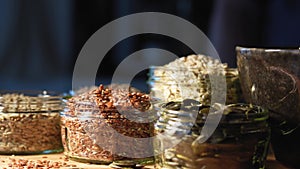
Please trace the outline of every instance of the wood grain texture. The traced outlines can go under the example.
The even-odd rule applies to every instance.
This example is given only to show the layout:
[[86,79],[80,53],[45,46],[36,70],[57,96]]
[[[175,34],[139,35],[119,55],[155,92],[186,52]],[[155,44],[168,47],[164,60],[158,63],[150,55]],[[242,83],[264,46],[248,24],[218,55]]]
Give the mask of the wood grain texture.
[[[62,154],[49,154],[45,155],[34,155],[18,156],[0,155],[0,169],[4,169],[5,168],[9,169],[8,164],[10,162],[10,158],[19,159],[24,159],[36,161],[39,160],[48,160],[60,162],[64,162],[68,163],[69,164],[76,165],[76,167],[61,167],[61,169],[80,169],[78,168],[87,169],[110,169],[112,168],[107,165],[102,165],[94,164],[82,163],[70,160],[69,161],[65,161],[64,158],[65,156]],[[268,157],[266,169],[289,169],[291,168],[286,167],[275,160],[274,156],[271,155]],[[150,166],[145,166],[145,168],[143,169],[154,169],[153,165],[148,165]]]

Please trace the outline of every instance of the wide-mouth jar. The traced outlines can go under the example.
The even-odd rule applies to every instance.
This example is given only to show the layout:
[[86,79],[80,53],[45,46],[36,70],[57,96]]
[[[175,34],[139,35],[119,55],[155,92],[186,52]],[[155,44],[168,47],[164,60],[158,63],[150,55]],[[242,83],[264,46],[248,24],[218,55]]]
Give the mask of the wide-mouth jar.
[[61,97],[53,92],[41,91],[1,91],[0,94],[0,154],[41,154],[62,152],[63,148],[61,140],[60,125],[60,113],[63,109]]
[[162,102],[175,101],[181,101],[185,99],[192,99],[200,101],[203,104],[210,105],[212,101],[212,94],[215,97],[226,97],[226,104],[229,104],[242,102],[243,98],[242,97],[239,78],[238,70],[234,68],[213,67],[204,71],[196,68],[191,68],[175,67],[171,68],[162,66],[151,66],[149,69],[148,78],[147,82],[149,86],[150,90],[150,94],[153,99],[158,100]]
[[[202,105],[198,101],[190,100],[185,100],[181,102],[170,102],[162,104],[158,112],[160,116],[155,125],[155,134],[159,134],[162,136],[157,138],[154,145],[155,157],[155,167],[158,168],[221,168],[225,167],[233,169],[249,168],[254,169],[260,169],[265,168],[265,162],[268,150],[270,139],[270,129],[267,121],[269,117],[268,111],[258,106],[243,104],[232,104],[226,105],[216,104],[209,106]],[[207,131],[213,128],[214,125],[216,127],[211,135],[207,135]],[[176,144],[170,145],[175,140],[179,140]],[[220,121],[215,121],[221,116]]]
[[[105,88],[101,85],[99,89],[93,90],[74,97],[66,101],[66,106],[64,110],[61,114],[61,129],[63,145],[65,150],[64,154],[71,159],[77,161],[90,163],[109,164],[114,164],[118,166],[123,166],[132,167],[149,163],[153,163],[153,149],[151,137],[153,136],[153,123],[147,121],[143,121],[143,117],[147,117],[149,114],[148,107],[150,103],[146,94],[138,93],[134,92],[129,94],[131,98],[132,103],[128,100],[126,101],[124,97],[128,97],[124,90],[116,91],[115,96],[112,95],[113,91],[109,88]],[[131,104],[137,106],[135,108],[130,106]],[[113,98],[119,99],[115,101]]]

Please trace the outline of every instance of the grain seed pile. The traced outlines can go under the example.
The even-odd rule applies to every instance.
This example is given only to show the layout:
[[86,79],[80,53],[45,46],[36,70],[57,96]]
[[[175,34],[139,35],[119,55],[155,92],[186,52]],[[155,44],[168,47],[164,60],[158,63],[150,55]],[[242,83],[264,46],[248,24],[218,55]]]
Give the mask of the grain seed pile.
[[61,139],[60,126],[60,111],[62,111],[62,102],[60,98],[55,96],[29,96],[22,94],[13,93],[9,94],[0,95],[0,154],[32,154],[41,153],[44,151],[52,151],[57,152],[63,150]]
[[69,159],[66,157],[61,157],[57,160],[52,160],[46,159],[49,157],[47,156],[42,156],[41,159],[34,160],[30,160],[26,158],[17,157],[13,156],[10,156],[5,159],[1,159],[0,163],[1,169],[51,169],[70,168],[78,168],[76,164],[69,163]]
[[[142,123],[133,121],[128,119],[127,115],[133,114],[138,111],[137,115],[141,114],[146,114],[150,107],[150,99],[148,95],[140,92],[128,92],[128,89],[115,87],[113,91],[111,87],[107,87],[100,85],[97,89],[75,96],[68,100],[67,104],[67,108],[62,117],[62,129],[63,143],[66,151],[66,155],[75,159],[83,159],[92,162],[108,163],[125,158],[128,150],[134,154],[134,156],[139,156],[139,153],[145,153],[142,151],[151,151],[152,147],[150,141],[147,145],[141,144],[137,141],[127,142],[122,140],[121,136],[127,136],[131,138],[147,138],[153,135],[153,128],[151,123]],[[114,154],[118,149],[118,152],[122,152],[123,148],[125,154]],[[125,114],[119,112],[121,112],[128,112]]]

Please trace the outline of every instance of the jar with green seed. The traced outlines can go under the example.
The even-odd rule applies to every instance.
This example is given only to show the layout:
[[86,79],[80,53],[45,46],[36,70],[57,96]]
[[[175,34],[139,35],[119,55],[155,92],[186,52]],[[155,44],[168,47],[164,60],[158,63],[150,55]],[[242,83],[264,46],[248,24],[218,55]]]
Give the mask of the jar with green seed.
[[[214,104],[210,106],[205,106],[194,100],[187,99],[181,102],[170,102],[162,104],[158,112],[160,116],[155,125],[155,133],[158,136],[154,143],[155,159],[155,168],[159,169],[172,168],[189,168],[193,169],[206,168],[221,168],[226,167],[232,169],[239,169],[243,168],[256,169],[261,169],[265,168],[265,162],[268,150],[270,137],[270,129],[267,121],[269,117],[268,111],[260,107],[246,104],[234,104],[226,105]],[[213,124],[217,126],[211,135],[207,135],[205,130],[212,129]],[[216,120],[218,115],[221,115],[220,121]]]

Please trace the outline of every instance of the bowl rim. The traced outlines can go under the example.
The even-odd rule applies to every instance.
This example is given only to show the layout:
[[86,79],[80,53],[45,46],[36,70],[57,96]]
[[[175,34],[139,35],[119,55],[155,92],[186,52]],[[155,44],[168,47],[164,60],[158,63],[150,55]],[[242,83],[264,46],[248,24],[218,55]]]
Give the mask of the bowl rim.
[[237,51],[235,52],[242,52],[240,53],[247,52],[262,52],[277,53],[282,52],[291,53],[300,54],[300,47],[252,47],[240,46],[236,46],[235,50]]
[[[150,65],[148,68],[150,72],[153,71],[157,70],[168,71],[175,71],[173,72],[180,71],[195,71],[204,70],[203,68],[191,67],[181,67],[177,66],[179,67],[174,66],[174,67],[158,66],[154,65]],[[229,68],[226,64],[226,66],[218,67],[217,68],[221,70],[230,71],[234,71],[238,68],[230,67]],[[207,66],[206,69],[210,68],[211,67]],[[223,62],[222,64],[224,64]]]

